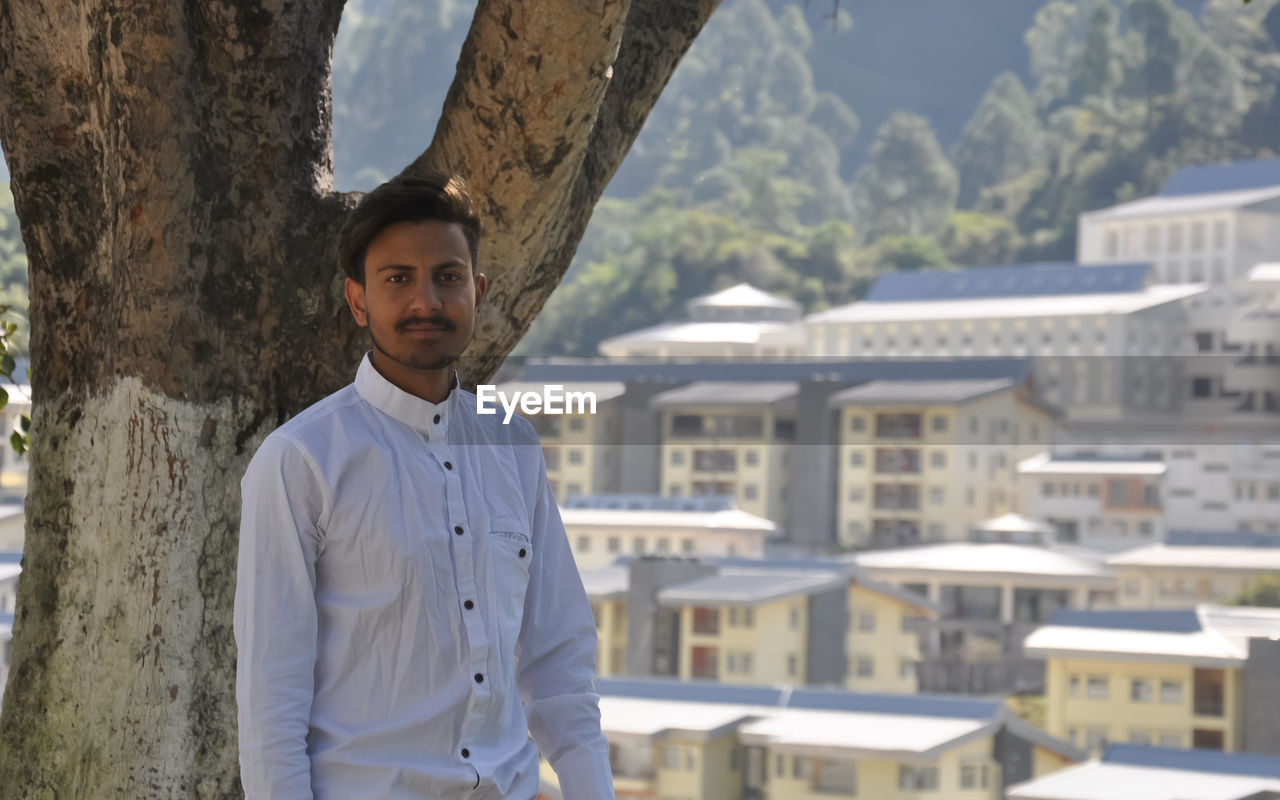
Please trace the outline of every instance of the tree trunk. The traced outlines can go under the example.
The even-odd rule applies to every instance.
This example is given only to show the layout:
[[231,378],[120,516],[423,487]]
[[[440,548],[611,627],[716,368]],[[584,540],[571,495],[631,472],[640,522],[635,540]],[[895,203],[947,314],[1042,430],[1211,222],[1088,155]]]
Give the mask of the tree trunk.
[[[7,0],[0,9],[0,132],[30,265],[34,413],[24,568],[16,613],[13,664],[0,720],[0,781],[5,797],[239,797],[231,620],[239,509],[239,476],[264,435],[298,410],[349,381],[366,341],[345,310],[334,248],[335,231],[355,198],[332,193],[329,62],[343,0],[188,3],[135,0]],[[523,334],[566,268],[595,203],[677,63],[717,3],[713,0],[538,0],[481,0],[433,146],[407,169],[437,164],[469,176],[482,198],[485,227],[480,266],[494,278],[490,304],[464,367],[470,384],[488,377]]]

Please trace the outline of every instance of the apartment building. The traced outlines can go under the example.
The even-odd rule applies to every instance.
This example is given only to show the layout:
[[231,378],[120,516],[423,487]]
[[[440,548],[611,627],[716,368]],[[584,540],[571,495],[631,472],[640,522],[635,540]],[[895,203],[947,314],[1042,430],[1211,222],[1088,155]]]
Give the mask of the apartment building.
[[780,528],[774,522],[736,508],[731,499],[716,497],[669,497],[606,494],[572,499],[561,505],[560,513],[575,561],[581,571],[609,566],[622,555],[642,556],[648,554],[696,557],[739,557],[758,560],[764,557],[766,542],[778,534]]
[[746,283],[741,283],[727,289],[691,299],[686,304],[687,320],[669,322],[602,340],[598,346],[599,353],[610,359],[745,359],[793,357],[804,353],[804,332],[800,320],[802,310],[800,304],[792,300],[768,294]]
[[944,271],[910,271],[881,276],[864,300],[805,317],[810,355],[825,358],[941,358],[958,359],[1006,356],[1033,358],[1033,382],[1045,400],[1075,418],[1116,419],[1136,411],[1177,413],[1181,408],[1185,349],[1189,335],[1185,301],[1206,291],[1201,284],[1152,285],[1148,263],[1083,268],[1074,264],[1043,264]]
[[1159,455],[1101,457],[1094,455],[1042,453],[1019,463],[1016,468],[1022,507],[1031,518],[1046,521],[1054,527],[1057,541],[1115,553],[1164,540],[1165,524],[1161,494],[1161,482],[1167,468]]
[[1237,607],[1201,606],[1188,610],[1104,611],[1061,610],[1050,624],[1032,633],[1025,642],[1026,655],[1046,660],[1047,731],[1096,754],[1111,741],[1179,748],[1280,753],[1280,671],[1280,610]]
[[[646,679],[599,679],[601,725],[609,739],[616,794],[621,797],[670,798],[674,800],[818,800],[835,796],[906,800],[942,797],[958,800],[997,800],[1009,784],[1052,773],[1081,759],[1080,750],[1045,734],[1014,716],[1003,703],[941,696],[907,696]],[[542,776],[548,784],[556,780],[544,764]]]
[[851,563],[829,560],[667,559],[649,557],[610,567],[583,571],[582,576],[597,622],[599,672],[603,675],[652,674],[735,683],[768,682],[836,686],[866,691],[916,692],[920,633],[937,611],[919,595],[872,580]]
[[1002,543],[948,543],[918,547],[864,552],[852,557],[872,580],[897,586],[929,599],[938,610],[938,621],[928,628],[920,671],[920,690],[989,693],[1026,690],[1043,684],[1043,664],[1023,656],[1022,640],[1062,608],[1082,609],[1115,607],[1115,576],[1092,551]]
[[739,509],[784,525],[788,516],[792,445],[795,440],[797,384],[792,382],[742,382],[702,381],[663,392],[652,397],[649,406],[660,415],[662,436],[659,485],[667,496],[731,496]]
[[1165,543],[1139,548],[1109,557],[1106,564],[1114,571],[1119,589],[1117,606],[1128,609],[1186,609],[1202,603],[1231,603],[1255,580],[1266,575],[1280,575],[1280,536],[1247,532],[1171,531]]
[[1280,758],[1254,755],[1127,745],[1110,745],[1099,759],[1069,767],[1009,788],[1008,800],[1126,800],[1139,797],[1143,800],[1280,800]]
[[[533,424],[541,444],[549,482],[558,503],[564,503],[569,497],[618,491],[619,471],[622,455],[620,436],[620,398],[626,386],[620,381],[546,382],[511,381],[496,386],[498,397],[514,398],[529,394],[542,395],[553,385],[561,396],[594,397],[594,406],[577,403],[562,403],[564,413],[519,413]],[[498,414],[506,414],[500,403],[494,406]]]
[[1275,355],[1280,316],[1259,299],[1260,282],[1250,281],[1256,266],[1280,259],[1280,159],[1182,168],[1175,173],[1157,195],[1082,214],[1079,219],[1077,258],[1084,265],[1107,265],[1138,260],[1152,263],[1154,280],[1163,284],[1208,284],[1212,290],[1187,298],[1187,318],[1196,356],[1187,374],[1188,412],[1210,416],[1273,416],[1280,413],[1280,382],[1276,382],[1276,365],[1247,360]]
[[980,521],[1016,509],[1015,464],[1048,446],[1053,428],[1053,412],[1035,400],[1028,385],[1006,380],[872,381],[832,394],[827,405],[839,412],[840,448],[838,474],[839,498],[837,525],[841,543],[848,548],[905,546],[925,541],[966,540],[970,527]]

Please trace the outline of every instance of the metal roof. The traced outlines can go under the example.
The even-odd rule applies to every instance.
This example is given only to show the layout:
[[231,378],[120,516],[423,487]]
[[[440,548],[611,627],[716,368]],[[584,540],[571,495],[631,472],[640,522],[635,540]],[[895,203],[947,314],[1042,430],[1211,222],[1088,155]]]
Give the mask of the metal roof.
[[765,405],[793,398],[798,394],[799,388],[796,382],[774,381],[740,382],[731,381],[704,381],[663,392],[651,398],[650,403],[651,408],[669,408],[689,406]]
[[525,379],[530,381],[615,380],[645,382],[682,383],[697,381],[827,381],[835,383],[858,383],[873,380],[1023,379],[1032,371],[1029,358],[958,358],[852,359],[830,360],[793,358],[775,361],[719,361],[677,362],[641,359],[622,359],[540,358],[527,360],[524,367]]
[[1221,164],[1188,166],[1180,168],[1167,180],[1159,192],[1160,196],[1171,196],[1275,187],[1280,187],[1280,158],[1274,159],[1246,160]]
[[1178,301],[1204,293],[1208,284],[1161,284],[1130,292],[1020,297],[1000,297],[954,300],[932,300],[889,302],[857,302],[805,317],[805,323],[873,324],[883,322],[934,322],[938,321],[1034,318],[1072,316],[1091,317],[1132,313]]
[[1227,775],[1243,775],[1268,777],[1280,780],[1280,756],[1246,753],[1234,753],[1206,750],[1190,750],[1117,744],[1111,744],[1105,751],[1101,760],[1106,763],[1169,768]]
[[990,380],[920,380],[872,381],[833,394],[828,400],[828,406],[835,407],[857,405],[922,405],[935,406],[967,403],[997,392],[1015,388],[1015,381],[1008,379]]
[[564,392],[593,393],[598,401],[603,401],[622,395],[625,391],[625,384],[620,381],[558,382],[509,381],[497,385],[496,390],[510,397],[515,393],[530,393],[542,395],[548,386],[559,386]]
[[847,585],[847,578],[837,573],[826,571],[790,571],[759,569],[726,568],[715,574],[668,586],[658,592],[658,602],[663,605],[761,605],[794,596],[803,596]]
[[1109,557],[1105,562],[1112,567],[1136,567],[1206,569],[1254,572],[1280,571],[1280,548],[1275,547],[1207,546],[1197,546],[1156,544],[1131,550]]
[[1070,474],[1099,475],[1145,475],[1154,476],[1163,475],[1168,469],[1162,459],[1126,457],[1103,457],[1065,456],[1042,453],[1017,463],[1017,471],[1021,474],[1041,474],[1064,475]]
[[1047,577],[1112,581],[1111,571],[1096,559],[1038,546],[1001,543],[978,543],[956,542],[905,548],[870,551],[856,555],[858,565],[874,572],[910,573],[915,572],[965,574],[981,576]]
[[1174,633],[1189,633],[1202,631],[1201,620],[1194,609],[1164,610],[1099,610],[1059,609],[1052,618],[1051,625],[1085,628]]
[[1267,262],[1257,264],[1248,271],[1247,278],[1250,282],[1261,283],[1280,283],[1280,262]]
[[1178,529],[1168,531],[1165,542],[1168,546],[1213,547],[1271,547],[1280,548],[1280,534],[1249,531],[1199,531]]
[[597,345],[600,350],[620,344],[649,343],[722,343],[755,344],[768,335],[786,333],[794,329],[798,339],[803,339],[803,334],[796,322],[764,321],[678,321],[664,323],[604,339]]
[[1280,197],[1280,185],[1270,187],[1167,196],[1158,195],[1124,203],[1100,210],[1081,214],[1082,219],[1092,222],[1111,220],[1120,220],[1195,214],[1219,211],[1228,211],[1275,199]]
[[[1248,800],[1267,790],[1280,790],[1280,780],[1267,778],[1206,773],[1172,767],[1146,767],[1090,761],[1084,764],[1073,766],[1009,787],[1006,796],[1011,800]],[[1195,751],[1186,750],[1179,753],[1189,754]]]
[[598,493],[589,495],[579,495],[568,498],[559,506],[562,508],[636,510],[701,511],[706,512],[729,510],[737,508],[732,498],[724,496],[668,496],[639,493]]
[[796,301],[769,294],[745,282],[723,290],[695,297],[686,302],[686,306],[690,308],[711,306],[723,307],[779,308],[798,311],[803,307]]
[[580,575],[585,591],[591,601],[605,601],[625,597],[629,588],[629,568],[616,566],[607,567],[580,571]]
[[885,275],[878,279],[865,298],[865,302],[907,302],[985,298],[999,298],[1137,292],[1144,288],[1150,269],[1150,263],[1140,263],[1098,266],[1081,266],[1074,263],[1045,263],[1013,266],[969,268],[954,271],[926,270],[901,271]]
[[778,526],[770,520],[736,508],[718,511],[647,510],[595,508],[563,508],[560,513],[563,524],[568,528],[576,526],[602,527],[683,528],[754,533],[772,533],[778,530]]

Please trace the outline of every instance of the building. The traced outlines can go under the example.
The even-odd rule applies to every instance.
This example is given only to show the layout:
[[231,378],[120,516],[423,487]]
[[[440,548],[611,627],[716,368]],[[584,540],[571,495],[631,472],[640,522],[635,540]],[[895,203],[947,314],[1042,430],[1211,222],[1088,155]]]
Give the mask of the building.
[[1111,744],[1100,759],[1062,769],[1040,778],[1010,787],[1007,796],[1010,800],[1186,800],[1280,800],[1280,759],[1248,754],[1223,753]]
[[802,307],[794,301],[768,294],[744,282],[730,288],[689,300],[686,304],[687,320],[670,322],[602,340],[598,346],[600,354],[611,359],[643,358],[676,359],[774,358],[798,356],[804,353],[804,332],[800,321]]
[[1242,532],[1219,532],[1171,531],[1167,542],[1136,549],[1109,557],[1106,562],[1115,573],[1119,588],[1118,607],[1133,609],[1186,609],[1201,603],[1228,603],[1238,597],[1251,582],[1265,575],[1280,575],[1280,536]]
[[929,630],[921,666],[920,690],[977,693],[1022,691],[1043,685],[1043,664],[1026,658],[1022,651],[1023,639],[1062,608],[1109,608],[1115,605],[1115,577],[1101,561],[1101,554],[1053,547],[996,543],[952,543],[860,553],[853,558],[872,580],[897,586],[927,598],[938,608],[939,620]]
[[1206,291],[1202,284],[1153,285],[1148,264],[1133,263],[1086,268],[1073,264],[1046,264],[939,271],[907,271],[881,276],[864,300],[806,317],[810,355],[821,358],[974,358],[1005,356],[1033,358],[1033,385],[1048,403],[1063,408],[1070,418],[1115,419],[1137,411],[1178,413],[1181,409],[1185,345],[1189,334],[1185,301]]
[[1280,609],[1201,606],[1189,610],[1103,611],[1061,610],[1050,624],[1032,633],[1025,642],[1026,655],[1046,660],[1047,731],[1096,753],[1111,741],[1173,748],[1280,753]]
[[1187,375],[1188,409],[1192,414],[1219,417],[1242,414],[1247,417],[1280,413],[1280,382],[1276,382],[1274,365],[1244,362],[1249,357],[1265,357],[1269,343],[1274,351],[1280,320],[1258,301],[1259,285],[1250,280],[1256,266],[1280,258],[1280,159],[1180,168],[1156,195],[1083,214],[1079,218],[1077,257],[1082,264],[1103,265],[1140,260],[1152,263],[1154,280],[1162,284],[1209,284],[1213,289],[1187,299],[1188,323],[1196,357]]
[[614,563],[621,554],[640,556],[647,554],[699,557],[740,557],[759,560],[764,557],[766,542],[778,533],[778,526],[771,521],[733,507],[732,502],[722,498],[688,498],[633,495],[599,495],[592,497],[571,499],[561,506],[560,514],[579,570],[597,569]]
[[[961,800],[997,800],[1009,784],[1052,773],[1081,759],[1081,751],[1022,722],[1001,702],[939,696],[907,696],[647,679],[598,680],[602,726],[608,739],[618,797],[671,798],[675,800],[815,800],[836,796],[902,800],[939,796]],[[555,780],[544,763],[543,780]]]
[[667,496],[724,496],[733,498],[739,509],[785,524],[789,499],[791,447],[795,437],[797,384],[789,382],[706,382],[693,383],[655,395],[649,403],[660,416],[662,436],[659,485]]
[[1056,541],[1107,551],[1120,551],[1164,540],[1165,525],[1161,495],[1161,481],[1167,469],[1161,456],[1102,457],[1091,455],[1043,453],[1018,463],[1017,470],[1021,507],[1032,518],[1049,522],[1056,529]]
[[[620,439],[621,419],[620,397],[626,386],[616,380],[590,382],[505,382],[496,387],[499,398],[507,398],[511,402],[525,394],[544,395],[551,386],[564,397],[592,397],[595,402],[587,403],[563,402],[565,413],[522,413],[534,426],[541,443],[549,482],[558,503],[564,503],[569,497],[617,491],[619,487],[619,471],[623,452]],[[498,414],[506,413],[500,402],[495,406]]]
[[759,563],[744,559],[707,560],[643,558],[581,574],[597,621],[600,675],[650,674],[733,683],[778,683],[841,686],[862,691],[916,692],[920,631],[936,613],[932,605],[913,593],[871,580],[853,564],[829,560],[779,560]]
[[927,541],[966,540],[971,526],[987,518],[1016,510],[1014,465],[1049,446],[1054,413],[1036,401],[1028,386],[1009,380],[918,380],[872,381],[831,394],[827,405],[839,412],[838,535],[845,548],[905,546]]

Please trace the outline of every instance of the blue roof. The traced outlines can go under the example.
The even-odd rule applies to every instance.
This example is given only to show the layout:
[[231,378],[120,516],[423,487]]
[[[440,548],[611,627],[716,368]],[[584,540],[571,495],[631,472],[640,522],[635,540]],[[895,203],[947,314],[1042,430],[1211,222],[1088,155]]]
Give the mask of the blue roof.
[[926,270],[903,271],[887,274],[879,278],[865,298],[866,302],[912,302],[963,299],[1019,297],[1135,292],[1144,289],[1150,269],[1150,264],[1141,263],[1083,267],[1073,263],[1043,263],[1016,266],[968,268],[954,271]]
[[859,693],[836,689],[790,689],[782,687],[739,685],[700,680],[684,681],[662,677],[637,678],[597,678],[594,683],[597,692],[602,696],[692,702],[737,704],[792,708],[969,719],[985,719],[998,717],[1003,707],[1002,701],[941,694],[900,695]]
[[1161,748],[1123,744],[1114,744],[1107,747],[1101,760],[1107,763],[1206,772],[1227,775],[1270,777],[1280,779],[1280,757],[1245,753],[1232,753],[1210,750],[1192,750]]
[[529,360],[524,366],[523,380],[537,382],[598,380],[643,381],[675,384],[696,381],[792,381],[823,380],[849,385],[875,380],[1012,379],[1019,382],[1029,375],[1030,360],[1025,358],[925,359],[903,360],[847,360],[837,361],[800,359],[772,362],[718,362],[674,363],[662,361],[582,359]]
[[1264,547],[1280,547],[1280,535],[1248,531],[1211,531],[1169,530],[1166,537],[1166,546],[1207,547],[1241,547],[1245,548]]
[[1280,185],[1280,158],[1274,159],[1243,161],[1221,164],[1184,167],[1178,170],[1166,181],[1159,194],[1163,196],[1172,196],[1256,189]]
[[1060,609],[1053,616],[1051,624],[1057,626],[1169,633],[1194,633],[1203,630],[1196,610],[1096,610]]

